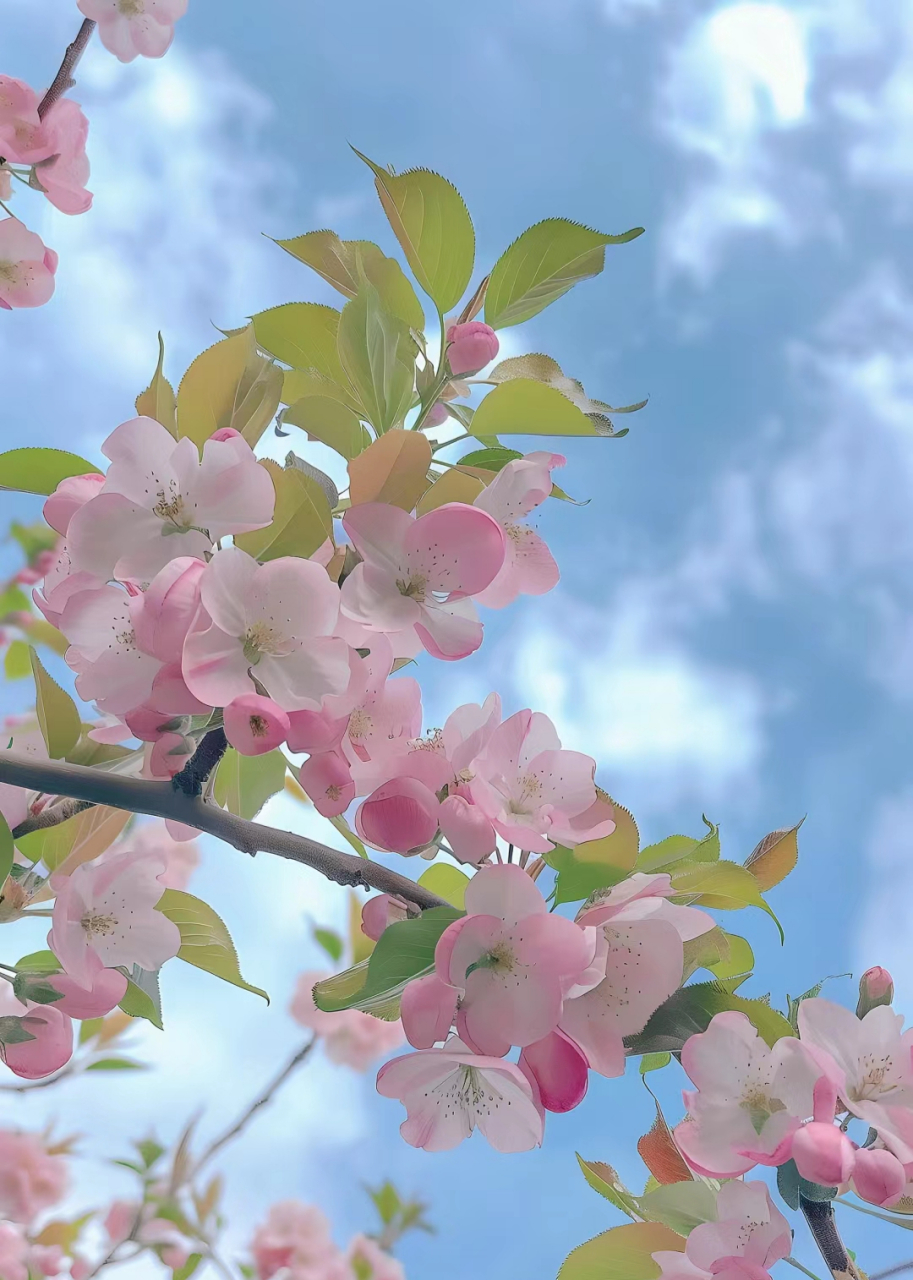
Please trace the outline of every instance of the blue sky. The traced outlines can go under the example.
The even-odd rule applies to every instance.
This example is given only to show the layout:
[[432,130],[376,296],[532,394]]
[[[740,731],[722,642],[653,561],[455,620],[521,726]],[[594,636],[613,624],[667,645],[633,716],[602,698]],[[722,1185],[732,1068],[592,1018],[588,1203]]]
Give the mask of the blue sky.
[[[572,443],[563,487],[590,506],[549,505],[539,524],[562,564],[563,584],[548,599],[489,616],[484,649],[456,668],[425,665],[431,724],[457,702],[499,686],[511,707],[533,705],[555,716],[567,744],[597,756],[602,784],[634,810],[647,837],[699,829],[702,811],[722,825],[725,853],[741,860],[763,833],[805,815],[799,869],[772,899],[788,934],[781,951],[769,920],[739,919],[764,964],[753,991],[799,992],[821,977],[885,963],[911,992],[913,601],[913,298],[908,243],[913,177],[913,15],[908,6],[852,0],[725,4],[664,0],[478,0],[419,8],[399,0],[318,7],[277,0],[252,12],[241,0],[194,0],[166,60],[122,67],[96,47],[84,62],[76,95],[90,114],[95,209],[72,221],[32,202],[25,215],[62,255],[54,303],[0,324],[4,447],[39,440],[90,452],[126,416],[155,363],[155,330],[163,330],[173,377],[224,327],[271,303],[324,296],[318,282],[264,239],[323,227],[392,245],[369,180],[347,142],[385,163],[436,167],[460,187],[476,222],[480,272],[525,225],[558,214],[613,232],[644,224],[646,236],[608,255],[607,271],[507,338],[505,354],[547,350],[595,396],[622,404],[650,395],[625,440]],[[236,1246],[272,1199],[291,1194],[321,1202],[338,1224],[340,1242],[364,1220],[359,1182],[389,1176],[431,1198],[439,1237],[408,1242],[402,1253],[411,1276],[553,1276],[566,1251],[613,1220],[575,1172],[573,1149],[643,1177],[632,1144],[651,1122],[638,1080],[594,1081],[587,1102],[570,1117],[552,1119],[542,1153],[502,1158],[475,1140],[452,1156],[429,1157],[398,1142],[399,1110],[350,1073],[317,1063],[227,1159]],[[284,1009],[297,971],[316,962],[304,917],[339,917],[337,894],[297,869],[210,848],[195,886],[229,921],[249,977],[275,996],[270,1011],[191,972],[165,974],[167,1034],[141,1038],[156,1075],[111,1090],[97,1078],[29,1101],[21,1116],[87,1130],[86,1153],[99,1153],[154,1122],[168,1135],[203,1095],[215,1131],[297,1043]],[[6,72],[47,81],[78,17],[68,0],[1,0]],[[858,1218],[845,1225],[868,1270],[905,1256],[906,1244]],[[89,1165],[98,1198],[123,1184]],[[267,820],[301,823],[299,813],[277,806]],[[29,500],[4,498],[11,512],[34,513]],[[850,1001],[854,985],[844,978],[831,991]],[[10,710],[22,699],[15,687],[0,694]]]

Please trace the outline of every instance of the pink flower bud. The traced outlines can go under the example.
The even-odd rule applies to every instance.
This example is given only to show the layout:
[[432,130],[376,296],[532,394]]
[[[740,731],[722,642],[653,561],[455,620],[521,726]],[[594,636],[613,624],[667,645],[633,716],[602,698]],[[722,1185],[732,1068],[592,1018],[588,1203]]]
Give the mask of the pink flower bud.
[[411,981],[403,989],[400,1012],[404,1030],[409,1043],[418,1049],[430,1049],[438,1042],[447,1041],[456,1012],[459,993],[455,988],[446,983],[434,972]]
[[127,987],[127,978],[117,969],[101,967],[101,963],[93,974],[90,986],[83,986],[67,973],[52,974],[47,981],[64,997],[60,1000],[55,1001],[53,1007],[69,1017],[80,1021],[104,1016],[115,1008],[124,997]]
[[15,1075],[25,1079],[37,1079],[49,1075],[63,1067],[69,1061],[73,1051],[73,1031],[71,1018],[52,1005],[31,1005],[22,1016],[23,1029],[32,1035],[33,1039],[12,1044],[0,1044],[0,1055],[7,1066]]
[[380,894],[369,899],[363,906],[361,923],[362,933],[376,942],[389,925],[406,919],[408,914],[406,904],[392,895]]
[[412,778],[396,777],[378,787],[359,807],[356,813],[355,824],[360,837],[373,847],[387,852],[412,853],[426,848],[437,834],[440,805],[434,793],[422,783]]
[[448,349],[447,356],[451,371],[456,375],[476,373],[497,356],[499,348],[499,341],[495,332],[490,326],[478,321],[473,321],[468,323],[451,325],[447,330]]
[[244,694],[236,698],[225,707],[223,713],[224,730],[231,745],[242,754],[252,756],[266,753],[276,748],[286,740],[290,727],[288,714],[270,698],[257,694]]
[[906,1186],[906,1174],[903,1166],[896,1156],[886,1150],[861,1148],[856,1153],[853,1175],[853,1186],[859,1196],[868,1202],[888,1208],[895,1204],[903,1196]]
[[556,1029],[544,1038],[522,1049],[518,1064],[526,1076],[535,1081],[543,1107],[555,1113],[562,1113],[572,1110],[582,1102],[588,1087],[589,1065],[586,1056],[577,1044],[561,1031]]
[[60,482],[54,492],[47,498],[43,508],[43,513],[46,523],[59,534],[66,535],[70,520],[75,512],[91,499],[97,495],[105,481],[105,476],[98,473],[88,473],[83,475],[69,477]]
[[214,431],[209,438],[214,441],[223,442],[232,439],[239,438],[243,438],[240,432],[233,428],[225,427]]
[[431,408],[426,416],[424,425],[430,427],[434,427],[442,425],[448,420],[449,414],[445,406],[441,401],[437,401]]
[[859,987],[859,997],[856,1011],[857,1017],[862,1018],[872,1009],[884,1005],[890,1005],[893,999],[894,987],[892,976],[886,969],[880,966],[875,966],[865,971],[860,980]]
[[477,865],[496,848],[496,835],[491,822],[477,806],[469,803],[462,795],[450,795],[441,803],[439,817],[441,829],[455,856],[461,862]]
[[300,767],[299,776],[301,785],[319,813],[326,817],[334,817],[343,814],[355,796],[356,786],[347,760],[337,751],[328,751],[311,755]]
[[847,1181],[853,1172],[856,1154],[855,1148],[849,1138],[835,1126],[818,1121],[812,1121],[797,1130],[793,1138],[792,1155],[801,1177],[823,1186],[838,1186]]

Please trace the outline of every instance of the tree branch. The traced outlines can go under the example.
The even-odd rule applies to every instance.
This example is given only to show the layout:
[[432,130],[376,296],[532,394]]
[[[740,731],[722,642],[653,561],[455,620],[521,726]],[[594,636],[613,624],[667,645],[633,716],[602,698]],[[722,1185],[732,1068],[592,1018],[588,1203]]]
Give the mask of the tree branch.
[[[58,795],[151,816],[174,820],[213,835],[245,853],[267,852],[313,868],[332,881],[350,887],[372,888],[401,897],[423,909],[451,905],[408,878],[373,861],[334,849],[303,836],[275,829],[235,816],[197,797],[187,796],[167,782],[155,782],[121,776],[85,766],[38,760],[8,751],[0,752],[0,783]],[[14,837],[32,828],[26,823],[14,830]]]
[[74,40],[67,48],[57,74],[38,107],[38,116],[42,121],[56,103],[75,83],[73,74],[97,25],[94,20],[84,19]]
[[834,1280],[860,1280],[860,1276],[842,1241],[837,1226],[832,1201],[812,1201],[800,1195],[800,1208],[805,1218],[816,1244]]
[[223,729],[220,727],[205,734],[193,755],[184,766],[172,779],[172,786],[190,797],[202,795],[203,786],[219,763],[228,748],[228,742]]

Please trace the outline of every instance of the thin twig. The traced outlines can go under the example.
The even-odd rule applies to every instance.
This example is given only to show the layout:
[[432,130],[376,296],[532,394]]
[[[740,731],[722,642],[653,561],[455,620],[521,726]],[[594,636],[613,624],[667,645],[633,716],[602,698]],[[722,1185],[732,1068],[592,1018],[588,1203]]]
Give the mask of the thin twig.
[[[813,1272],[791,1256],[787,1256],[784,1261],[803,1273],[812,1280],[820,1280],[820,1278]],[[871,1276],[869,1280],[875,1280]]]
[[75,39],[67,48],[57,74],[38,107],[38,117],[42,120],[56,103],[75,83],[73,74],[95,29],[96,21],[86,18],[82,23]]
[[[173,820],[215,836],[245,853],[267,852],[309,866],[334,882],[351,887],[372,888],[404,898],[422,909],[449,905],[445,900],[391,869],[353,854],[343,852],[294,833],[275,829],[242,818],[174,789],[170,782],[156,782],[122,776],[85,766],[44,761],[6,751],[0,753],[0,782],[34,791],[64,796],[141,814]],[[17,826],[14,838],[24,833]]]
[[33,831],[44,830],[61,824],[81,812],[94,806],[88,802],[65,798],[57,803],[48,806],[37,813],[32,815],[20,825],[24,828],[20,832],[20,837]]
[[832,1203],[828,1201],[812,1201],[800,1195],[800,1208],[806,1220],[812,1235],[830,1273],[834,1280],[861,1280],[859,1273],[843,1243],[838,1231]]
[[869,1280],[889,1280],[889,1278],[909,1270],[913,1270],[913,1260],[908,1260],[878,1272],[870,1274]]

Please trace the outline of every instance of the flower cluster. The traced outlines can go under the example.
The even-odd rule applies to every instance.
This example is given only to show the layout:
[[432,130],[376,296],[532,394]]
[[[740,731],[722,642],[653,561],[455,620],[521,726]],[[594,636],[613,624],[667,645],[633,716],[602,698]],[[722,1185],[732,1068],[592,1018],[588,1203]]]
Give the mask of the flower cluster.
[[[45,1212],[61,1200],[68,1189],[68,1169],[60,1148],[54,1149],[35,1134],[16,1130],[0,1130],[0,1274],[7,1280],[28,1280],[32,1277],[58,1275],[65,1263],[65,1253],[60,1244],[41,1243],[40,1221]],[[70,1274],[79,1280],[80,1268],[74,1264]]]
[[272,1206],[265,1221],[255,1231],[250,1248],[258,1280],[269,1280],[279,1272],[291,1280],[405,1280],[404,1268],[372,1239],[364,1235],[356,1235],[344,1251],[338,1248],[332,1238],[329,1221],[319,1208],[289,1199]]
[[[542,1142],[545,1111],[566,1112],[579,1104],[586,1093],[589,1069],[609,1077],[623,1074],[625,1058],[624,1037],[642,1030],[652,1013],[682,984],[684,943],[710,930],[714,923],[703,911],[670,903],[670,876],[634,874],[572,920],[550,912],[536,882],[517,864],[482,866],[466,888],[466,914],[447,927],[436,946],[434,972],[409,982],[402,994],[401,1013],[407,1039],[418,1051],[384,1064],[378,1075],[378,1092],[401,1100],[409,1113],[401,1131],[407,1142],[432,1151],[454,1148],[477,1127],[499,1151],[526,1150]],[[506,1058],[512,1047],[521,1049],[516,1064]]]
[[661,1280],[710,1280],[714,1276],[727,1280],[766,1280],[773,1265],[791,1254],[792,1235],[788,1222],[771,1200],[767,1187],[761,1182],[730,1181],[723,1185],[716,1196],[716,1220],[699,1223],[690,1233],[684,1251],[664,1250],[654,1252],[651,1257],[661,1267]]

